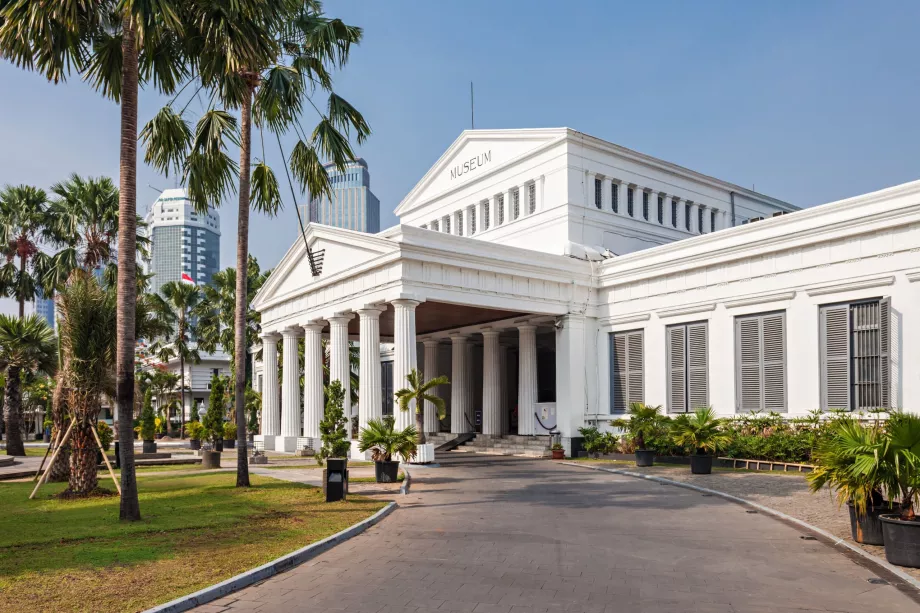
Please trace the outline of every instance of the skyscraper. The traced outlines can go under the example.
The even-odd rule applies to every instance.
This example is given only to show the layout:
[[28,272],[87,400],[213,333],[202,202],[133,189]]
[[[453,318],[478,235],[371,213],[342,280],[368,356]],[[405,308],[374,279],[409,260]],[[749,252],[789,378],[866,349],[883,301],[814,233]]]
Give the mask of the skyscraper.
[[371,233],[380,232],[380,209],[379,200],[370,190],[370,176],[367,163],[362,157],[352,162],[348,163],[344,171],[340,171],[331,163],[324,165],[330,178],[332,193],[332,199],[327,195],[313,199],[308,205],[301,205],[301,211],[304,223],[311,222]]
[[53,299],[45,298],[40,288],[36,291],[35,304],[35,308],[36,314],[43,318],[53,330],[55,326],[55,303]]
[[151,292],[157,292],[166,282],[183,280],[184,275],[198,286],[210,283],[213,274],[219,270],[220,227],[218,213],[210,208],[206,215],[198,215],[183,189],[167,189],[160,194],[146,217],[147,234],[151,241],[147,271],[155,274],[151,281]]

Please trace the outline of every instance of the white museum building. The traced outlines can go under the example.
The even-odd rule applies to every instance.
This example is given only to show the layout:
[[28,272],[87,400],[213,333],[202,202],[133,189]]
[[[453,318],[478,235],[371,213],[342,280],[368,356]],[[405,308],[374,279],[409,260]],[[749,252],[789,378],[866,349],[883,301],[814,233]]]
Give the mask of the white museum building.
[[[662,406],[670,414],[710,405],[723,416],[759,410],[799,415],[814,409],[913,408],[920,394],[920,181],[804,210],[782,201],[569,129],[465,130],[395,210],[400,224],[374,235],[314,224],[292,246],[253,302],[262,317],[263,362],[256,365],[255,385],[263,394],[262,440],[267,449],[294,451],[300,437],[316,438],[323,409],[322,339],[328,339],[331,378],[347,382],[349,339],[360,346],[360,391],[356,411],[361,425],[393,408],[388,398],[412,368],[451,379],[438,393],[448,401],[449,418],[440,423],[432,407],[424,407],[425,431],[510,438],[558,432],[567,449],[579,427],[616,420],[633,401]],[[380,343],[393,343],[393,364],[381,364]],[[305,338],[305,363],[301,366],[296,346]],[[397,414],[397,425],[410,424],[413,415]],[[283,362],[278,369],[278,343],[283,343]]]

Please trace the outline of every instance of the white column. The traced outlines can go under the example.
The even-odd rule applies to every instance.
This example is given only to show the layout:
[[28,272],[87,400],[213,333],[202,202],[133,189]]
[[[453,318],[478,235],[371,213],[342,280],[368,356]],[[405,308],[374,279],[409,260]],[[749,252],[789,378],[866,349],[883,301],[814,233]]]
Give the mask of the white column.
[[305,337],[304,380],[304,413],[303,436],[316,439],[320,438],[319,425],[324,413],[324,408],[322,337],[323,324],[317,323],[304,325]]
[[380,349],[380,333],[379,320],[382,308],[374,306],[358,310],[360,321],[360,374],[359,379],[361,383],[359,398],[359,429],[367,426],[368,421],[382,418],[382,399]]
[[613,182],[611,178],[605,177],[602,183],[602,198],[601,209],[607,211],[612,211],[612,188]]
[[690,203],[690,209],[689,213],[690,217],[690,232],[694,234],[699,234],[700,230],[699,225],[699,212],[700,205],[696,203]]
[[299,357],[298,345],[299,335],[299,328],[291,328],[282,330],[283,344],[282,377],[281,396],[281,437],[275,440],[275,451],[293,452],[296,448],[296,440],[302,430],[300,422],[300,414]]
[[701,206],[703,213],[703,220],[702,233],[711,233],[714,229],[712,226],[712,217],[711,208],[707,206]]
[[[439,341],[435,339],[424,340],[424,369],[423,374],[426,381],[438,377],[438,359]],[[426,433],[435,433],[439,431],[439,422],[437,409],[432,402],[426,401],[424,408],[424,424]],[[435,394],[438,390],[434,389],[430,391]]]
[[518,325],[519,335],[519,379],[518,402],[518,435],[533,435],[535,431],[534,412],[537,399],[537,362],[536,339],[536,327],[532,325]]
[[683,231],[687,231],[686,224],[686,210],[685,201],[679,198],[675,198],[676,202],[677,210],[677,229]]
[[345,315],[338,315],[328,318],[330,325],[330,363],[329,367],[330,373],[330,382],[338,380],[341,384],[344,392],[344,404],[343,409],[344,415],[348,421],[347,432],[351,433],[351,410],[350,377],[351,373],[348,340],[348,322],[354,317],[353,313]]
[[513,199],[514,189],[510,187],[505,194],[504,202],[505,210],[505,222],[507,223],[514,220],[513,217]]
[[[412,370],[417,368],[415,310],[420,302],[408,299],[393,300],[394,310],[394,342],[393,393],[407,386],[407,376]],[[396,427],[401,430],[415,423],[415,407],[413,402],[406,412],[400,411],[394,400],[394,411]]]
[[278,380],[278,366],[277,343],[279,335],[271,333],[261,334],[262,344],[263,379],[262,416],[262,424],[261,435],[266,443],[266,447],[273,449],[273,438],[281,434],[281,411]]
[[589,171],[585,171],[585,182],[586,186],[585,193],[586,199],[585,206],[592,209],[596,209],[595,198],[595,183],[596,173]]
[[723,210],[720,214],[721,220],[721,228],[726,229],[731,227],[731,220],[728,212]]
[[510,426],[510,415],[508,398],[509,394],[508,365],[508,345],[500,345],[499,352],[499,372],[501,391],[500,409],[501,413],[501,433],[506,434],[511,433]]
[[498,211],[499,207],[498,196],[494,195],[489,198],[488,205],[490,208],[490,228],[493,228],[499,226],[499,213]]
[[451,433],[457,434],[469,432],[474,429],[464,416],[467,415],[468,408],[467,403],[467,357],[467,337],[462,335],[451,335],[452,344],[451,379]]
[[502,392],[499,366],[500,362],[499,351],[499,331],[490,329],[486,329],[482,331],[484,343],[483,354],[483,396],[482,400],[483,414],[482,434],[487,435],[502,435],[501,401]]

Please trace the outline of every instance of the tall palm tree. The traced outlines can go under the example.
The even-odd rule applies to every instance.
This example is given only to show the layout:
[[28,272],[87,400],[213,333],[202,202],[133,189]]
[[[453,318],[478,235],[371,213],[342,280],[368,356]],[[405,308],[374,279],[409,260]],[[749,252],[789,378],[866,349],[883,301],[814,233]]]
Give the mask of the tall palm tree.
[[25,456],[25,449],[21,434],[22,412],[21,377],[24,372],[54,374],[57,350],[53,331],[42,318],[36,315],[21,318],[0,314],[0,367],[6,378],[6,385],[4,403],[4,415],[7,437],[7,456]]
[[449,377],[441,376],[425,381],[423,374],[416,369],[412,369],[406,376],[408,387],[398,390],[394,395],[401,411],[407,411],[414,407],[415,413],[415,429],[417,430],[418,444],[422,445],[426,443],[426,438],[424,430],[424,402],[427,401],[433,404],[438,414],[438,419],[444,419],[446,412],[446,402],[439,396],[434,394],[433,389],[440,385],[449,385]]
[[[332,159],[340,169],[354,156],[347,137],[353,129],[360,144],[371,132],[361,113],[333,92],[330,71],[346,64],[351,46],[361,41],[362,29],[326,17],[318,0],[266,0],[247,10],[239,10],[232,21],[212,15],[209,30],[199,29],[190,39],[189,55],[197,57],[201,86],[212,89],[224,108],[240,110],[239,136],[235,118],[213,107],[200,118],[194,135],[182,112],[166,107],[146,125],[141,135],[147,145],[146,161],[167,174],[170,168],[183,172],[190,198],[201,211],[230,191],[234,171],[238,171],[237,270],[247,267],[250,206],[271,215],[282,207],[279,182],[265,160],[263,127],[275,135],[280,148],[280,136],[292,130],[299,138],[286,162],[295,178],[312,194],[331,193],[329,179],[320,158]],[[245,359],[247,348],[247,275],[237,275],[234,327],[235,382],[234,391],[238,430],[237,486],[249,487],[244,421]],[[321,119],[308,139],[299,121],[305,102],[316,110]],[[260,130],[261,156],[252,170],[252,124]],[[326,111],[320,111],[310,96],[318,89],[329,94]],[[228,142],[240,147],[240,165],[235,165],[227,153]]]
[[7,185],[0,192],[0,252],[6,259],[6,263],[0,269],[0,287],[5,295],[13,298],[18,302],[19,318],[24,317],[25,302],[33,301],[41,290],[41,277],[50,264],[50,258],[39,249],[38,243],[46,235],[49,218],[47,212],[48,205],[46,192],[35,187],[24,185],[13,186]]
[[[162,321],[170,326],[170,333],[161,336],[154,351],[162,361],[167,362],[174,357],[179,358],[180,374],[180,437],[184,438],[185,408],[185,374],[184,367],[187,362],[200,363],[200,356],[196,344],[191,340],[190,327],[191,312],[200,302],[202,295],[198,287],[187,283],[171,281],[159,288],[162,295],[156,294],[152,296]],[[197,420],[193,411],[192,420]]]

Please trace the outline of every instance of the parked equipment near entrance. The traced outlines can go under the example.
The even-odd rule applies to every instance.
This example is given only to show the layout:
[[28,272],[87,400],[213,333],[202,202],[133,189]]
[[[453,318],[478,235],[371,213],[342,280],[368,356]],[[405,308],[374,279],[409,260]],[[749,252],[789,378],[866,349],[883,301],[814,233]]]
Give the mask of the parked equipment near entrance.
[[326,461],[327,466],[324,472],[324,479],[326,502],[332,502],[341,500],[345,500],[347,491],[347,480],[348,476],[347,465],[347,459],[328,458]]

